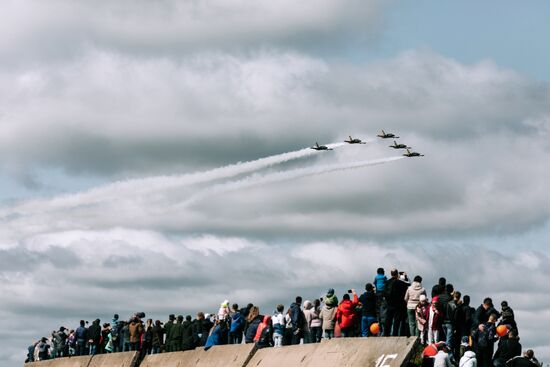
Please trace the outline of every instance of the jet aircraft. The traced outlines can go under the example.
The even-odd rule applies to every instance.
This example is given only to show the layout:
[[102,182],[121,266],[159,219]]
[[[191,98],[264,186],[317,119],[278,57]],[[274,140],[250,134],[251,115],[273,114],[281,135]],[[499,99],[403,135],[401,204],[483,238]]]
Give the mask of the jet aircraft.
[[379,137],[384,139],[391,138],[399,138],[399,136],[395,136],[395,134],[391,133],[385,133],[384,130],[381,130],[381,134],[377,135]]
[[423,157],[424,155],[417,152],[411,152],[407,147],[407,153],[403,154],[403,156],[410,157]]
[[351,144],[366,144],[366,143],[361,141],[361,140],[356,138],[354,139],[350,136],[349,135],[349,140],[345,140],[344,142]]
[[311,147],[310,148],[310,149],[319,150],[333,150],[332,148],[328,148],[327,146],[322,145],[320,146],[316,141],[316,145]]
[[411,148],[406,146],[408,145],[404,144],[397,144],[397,143],[394,139],[394,145],[390,145],[389,147],[396,149],[408,149]]

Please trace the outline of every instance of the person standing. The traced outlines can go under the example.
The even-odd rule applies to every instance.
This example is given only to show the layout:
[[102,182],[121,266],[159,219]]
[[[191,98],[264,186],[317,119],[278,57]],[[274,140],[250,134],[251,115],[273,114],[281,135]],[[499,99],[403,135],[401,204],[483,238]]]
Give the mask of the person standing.
[[359,302],[362,306],[361,313],[361,336],[366,337],[371,336],[370,328],[372,324],[377,321],[377,301],[374,286],[370,283],[365,284],[365,291],[359,298]]
[[356,320],[356,308],[359,302],[358,297],[354,289],[351,289],[351,293],[353,296],[353,300],[350,299],[349,293],[344,294],[343,299],[338,307],[336,314],[336,318],[339,324],[342,336],[343,337],[353,337],[354,333],[353,332]]
[[417,327],[416,308],[420,301],[420,298],[422,295],[427,296],[426,291],[422,284],[422,277],[417,275],[413,280],[413,282],[408,288],[405,295],[405,300],[407,303],[407,317],[409,326],[410,336],[419,336],[420,333]]

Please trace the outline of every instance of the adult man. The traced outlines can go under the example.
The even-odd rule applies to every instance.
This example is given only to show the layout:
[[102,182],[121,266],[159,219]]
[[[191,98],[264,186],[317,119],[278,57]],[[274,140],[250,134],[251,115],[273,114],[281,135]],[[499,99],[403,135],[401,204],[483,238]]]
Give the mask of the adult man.
[[473,334],[474,342],[478,363],[478,367],[491,367],[492,358],[494,350],[494,344],[496,340],[496,315],[492,313],[487,322],[479,325],[477,330]]
[[292,337],[292,345],[300,344],[301,339],[304,335],[305,315],[301,309],[302,297],[297,296],[294,303],[290,304],[289,313],[291,319]]
[[391,269],[391,278],[386,282],[384,295],[387,305],[385,328],[385,336],[407,336],[408,332],[408,326],[406,322],[407,308],[407,304],[405,300],[405,295],[407,291],[408,285],[407,283],[399,279],[399,273],[397,269]]
[[486,297],[483,302],[476,310],[474,315],[472,329],[477,329],[479,325],[486,323],[491,315],[494,314],[498,319],[499,314],[493,306],[492,298]]
[[90,346],[90,355],[94,355],[98,352],[98,348],[100,343],[101,337],[101,331],[100,320],[96,319],[88,329],[88,342]]
[[76,354],[77,356],[86,355],[88,354],[87,347],[86,347],[88,339],[88,331],[86,327],[85,326],[85,322],[84,320],[80,320],[80,325],[76,330],[75,332],[76,336]]
[[516,330],[511,329],[508,333],[507,337],[501,339],[498,346],[497,350],[494,355],[493,359],[493,363],[494,367],[501,367],[505,366],[506,362],[514,357],[521,356],[522,347],[519,341]]
[[524,354],[523,356],[519,356],[512,359],[507,362],[506,365],[508,367],[540,367],[540,365],[537,360],[533,361],[534,357],[534,353],[533,350],[527,350]]
[[166,348],[166,352],[172,352],[171,348],[170,331],[174,324],[175,319],[175,315],[174,314],[170,314],[169,316],[169,320],[165,323],[164,327],[166,335],[166,339],[165,344]]

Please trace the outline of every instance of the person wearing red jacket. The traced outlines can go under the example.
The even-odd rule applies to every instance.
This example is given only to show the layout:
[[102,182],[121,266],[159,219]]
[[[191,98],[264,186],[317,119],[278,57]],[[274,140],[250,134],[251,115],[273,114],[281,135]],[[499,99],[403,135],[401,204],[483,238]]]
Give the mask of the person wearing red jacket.
[[356,307],[358,304],[358,297],[354,289],[350,291],[353,295],[353,300],[354,301],[350,300],[350,294],[345,294],[342,301],[338,307],[336,315],[341,331],[342,337],[351,337],[353,333],[356,320],[357,316]]

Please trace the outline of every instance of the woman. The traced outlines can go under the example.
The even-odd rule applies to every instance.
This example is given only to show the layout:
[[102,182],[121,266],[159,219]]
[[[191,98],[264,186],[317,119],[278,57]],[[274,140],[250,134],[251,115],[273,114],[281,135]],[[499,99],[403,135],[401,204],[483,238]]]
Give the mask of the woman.
[[254,338],[256,334],[258,326],[259,326],[263,319],[263,316],[259,314],[259,309],[257,306],[253,306],[250,310],[247,319],[247,326],[245,330],[245,343],[254,343]]
[[141,353],[141,357],[144,358],[146,354],[147,355],[151,354],[152,350],[153,334],[153,324],[152,319],[147,319],[146,324],[144,330],[142,346]]
[[311,318],[310,327],[311,341],[314,343],[320,343],[322,336],[322,326],[323,322],[320,317],[321,309],[321,304],[319,299],[315,299],[313,307],[311,311]]
[[430,312],[430,306],[425,295],[420,295],[419,302],[415,309],[415,313],[417,328],[420,334],[421,344],[425,345],[428,339],[428,329],[429,325],[428,324]]

